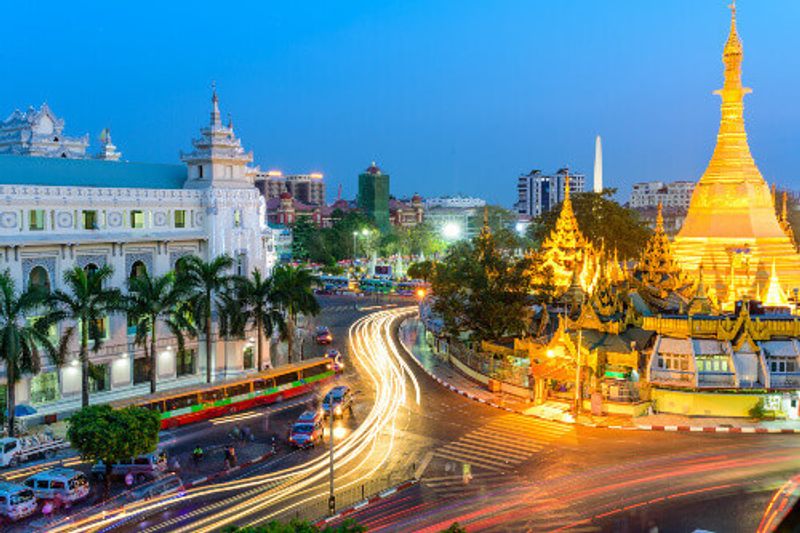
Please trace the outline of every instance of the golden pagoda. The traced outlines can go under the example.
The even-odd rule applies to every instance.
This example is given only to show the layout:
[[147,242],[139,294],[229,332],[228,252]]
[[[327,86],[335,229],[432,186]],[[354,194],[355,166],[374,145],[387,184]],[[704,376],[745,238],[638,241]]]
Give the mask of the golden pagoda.
[[675,290],[686,283],[685,276],[674,258],[671,245],[664,228],[662,203],[659,201],[656,222],[656,226],[653,234],[646,244],[645,249],[634,271],[634,278],[649,287],[654,289],[663,296],[669,291]]
[[800,287],[800,255],[775,213],[772,194],[756,165],[749,149],[743,115],[743,97],[751,90],[742,86],[741,69],[743,51],[736,27],[736,7],[732,5],[730,33],[723,52],[724,74],[724,87],[715,93],[722,97],[720,124],[716,147],[706,170],[695,188],[685,222],[674,242],[674,251],[677,262],[686,272],[696,275],[702,263],[709,283],[728,302],[743,296],[756,296],[758,285],[764,286],[770,276],[769,264],[775,258],[777,271],[782,281],[791,288]]
[[570,180],[568,176],[565,180],[565,195],[559,215],[554,228],[541,245],[539,253],[543,269],[551,267],[553,276],[552,281],[557,293],[563,293],[573,285],[577,285],[587,293],[591,292],[597,276],[597,263],[594,257],[598,255],[591,243],[580,231],[577,220],[573,211],[570,196]]

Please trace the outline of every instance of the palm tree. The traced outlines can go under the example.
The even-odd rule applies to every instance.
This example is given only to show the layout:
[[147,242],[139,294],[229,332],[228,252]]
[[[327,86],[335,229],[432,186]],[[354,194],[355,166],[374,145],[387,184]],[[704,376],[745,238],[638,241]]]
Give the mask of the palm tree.
[[272,278],[262,276],[259,270],[253,269],[252,278],[240,277],[234,278],[231,290],[222,292],[220,296],[220,329],[222,335],[232,335],[243,338],[248,325],[253,325],[256,330],[257,367],[259,371],[263,369],[263,356],[264,336],[269,340],[276,328],[284,339],[286,335],[286,323],[281,312],[272,303],[273,287]]
[[61,366],[63,359],[59,357],[59,352],[50,339],[48,333],[50,324],[45,320],[28,320],[29,316],[37,311],[47,298],[47,290],[33,286],[21,294],[16,294],[14,281],[7,270],[0,275],[0,358],[5,362],[7,382],[8,434],[13,437],[15,432],[15,385],[24,373],[37,374],[41,366],[41,352],[43,348],[57,366]]
[[125,299],[125,307],[136,328],[135,344],[143,346],[146,355],[151,394],[156,392],[157,365],[156,348],[159,322],[164,323],[175,337],[179,354],[184,348],[184,331],[193,329],[188,320],[185,305],[186,289],[178,283],[174,271],[161,276],[152,276],[146,271],[129,279],[128,286],[128,293]]
[[306,269],[289,265],[282,265],[275,268],[272,278],[273,289],[272,296],[273,302],[282,312],[286,321],[286,331],[288,362],[292,361],[295,328],[298,315],[315,315],[319,313],[320,307],[313,290],[317,282],[316,278]]
[[189,291],[187,301],[190,307],[192,317],[198,328],[203,323],[206,347],[207,382],[211,384],[212,378],[212,319],[215,308],[215,298],[229,283],[231,279],[227,272],[233,264],[233,260],[227,255],[221,255],[212,260],[207,262],[196,256],[191,255],[180,258],[176,266],[179,283]]
[[109,313],[122,309],[121,293],[118,289],[105,287],[106,282],[112,277],[113,270],[109,265],[94,269],[83,269],[77,266],[64,273],[64,282],[70,291],[55,290],[48,298],[48,304],[53,310],[45,317],[48,324],[67,320],[75,323],[64,331],[59,346],[60,357],[65,357],[70,343],[77,331],[79,335],[79,360],[81,364],[81,391],[82,407],[89,406],[89,378],[90,364],[88,355],[89,341],[94,341],[93,351],[98,351],[102,345],[105,330],[103,322]]

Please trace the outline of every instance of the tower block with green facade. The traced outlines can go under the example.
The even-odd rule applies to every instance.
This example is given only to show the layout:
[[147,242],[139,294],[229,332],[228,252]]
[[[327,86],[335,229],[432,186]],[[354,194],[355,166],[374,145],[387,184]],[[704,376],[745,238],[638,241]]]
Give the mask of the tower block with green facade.
[[373,220],[382,233],[388,232],[390,228],[389,203],[389,175],[382,173],[381,169],[373,161],[365,172],[359,175],[358,198],[357,197],[358,206],[363,212]]

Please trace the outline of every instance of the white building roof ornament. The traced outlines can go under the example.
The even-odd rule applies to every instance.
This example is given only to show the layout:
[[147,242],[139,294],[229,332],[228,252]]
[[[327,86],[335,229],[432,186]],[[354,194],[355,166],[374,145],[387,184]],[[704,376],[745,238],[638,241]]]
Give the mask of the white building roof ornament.
[[38,110],[31,106],[26,112],[16,110],[0,123],[0,154],[77,159],[87,158],[86,150],[89,144],[89,138],[88,133],[81,137],[68,137],[63,134],[65,121],[55,115],[45,102]]

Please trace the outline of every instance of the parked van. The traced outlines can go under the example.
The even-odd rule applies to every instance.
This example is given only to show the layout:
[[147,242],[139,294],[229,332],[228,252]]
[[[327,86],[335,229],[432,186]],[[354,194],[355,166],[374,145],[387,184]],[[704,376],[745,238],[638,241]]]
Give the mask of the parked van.
[[[124,477],[130,472],[138,482],[148,479],[153,479],[157,478],[167,470],[167,456],[165,451],[161,450],[155,452],[142,455],[124,462],[116,463],[112,466],[112,477]],[[106,467],[101,460],[92,467],[91,474],[97,479],[103,479],[106,474]]]
[[27,486],[6,482],[0,482],[0,515],[12,521],[16,521],[31,515],[37,510],[37,502],[33,491]]
[[42,500],[48,500],[59,499],[64,502],[74,502],[84,498],[89,495],[89,481],[81,471],[60,467],[39,472],[26,479],[24,484],[33,491],[36,498]]
[[170,473],[152,482],[146,484],[130,491],[127,496],[130,501],[148,500],[154,497],[163,496],[171,494],[179,494],[183,492],[184,488],[182,481],[176,474]]
[[324,434],[324,429],[322,423],[322,415],[317,411],[304,411],[291,428],[289,436],[289,443],[294,446],[301,448],[312,447],[323,440]]

